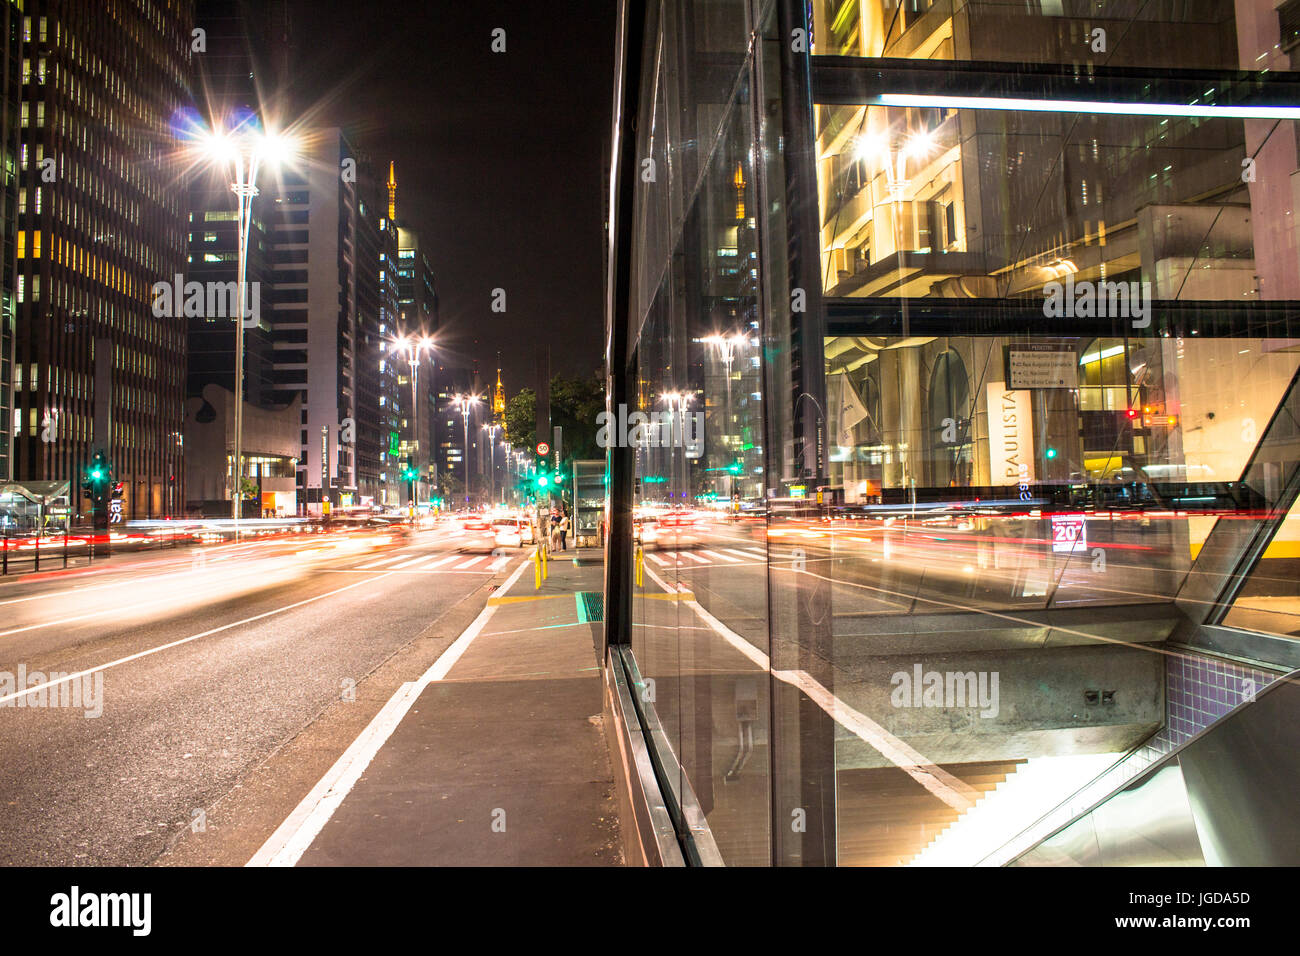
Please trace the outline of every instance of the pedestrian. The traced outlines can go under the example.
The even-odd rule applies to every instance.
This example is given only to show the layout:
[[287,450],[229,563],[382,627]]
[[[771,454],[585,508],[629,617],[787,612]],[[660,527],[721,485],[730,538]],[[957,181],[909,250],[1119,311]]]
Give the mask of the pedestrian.
[[567,535],[569,527],[569,518],[567,512],[560,515],[559,530],[560,550],[567,551]]

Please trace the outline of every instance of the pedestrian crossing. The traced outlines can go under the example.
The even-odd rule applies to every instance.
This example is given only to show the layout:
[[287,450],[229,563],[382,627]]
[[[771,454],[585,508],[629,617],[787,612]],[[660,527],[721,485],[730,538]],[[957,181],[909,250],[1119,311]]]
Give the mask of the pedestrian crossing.
[[[355,566],[352,570],[377,570],[419,573],[432,572],[469,572],[497,573],[517,558],[527,556],[531,551],[512,551],[505,554],[462,553],[413,555],[409,552],[372,559]],[[644,557],[652,566],[682,570],[693,570],[711,567],[732,567],[749,564],[764,564],[770,556],[761,547],[715,547],[687,550],[645,550]]]
[[703,567],[726,567],[744,564],[763,564],[769,556],[762,548],[755,547],[735,548],[719,547],[715,549],[681,550],[647,550],[643,552],[646,559],[653,564],[665,568],[675,567],[681,570],[692,570]]
[[484,554],[469,555],[461,553],[434,555],[428,553],[412,556],[409,552],[368,561],[356,566],[352,570],[374,570],[416,572],[477,572],[496,573],[517,558],[524,556],[523,552],[502,555]]

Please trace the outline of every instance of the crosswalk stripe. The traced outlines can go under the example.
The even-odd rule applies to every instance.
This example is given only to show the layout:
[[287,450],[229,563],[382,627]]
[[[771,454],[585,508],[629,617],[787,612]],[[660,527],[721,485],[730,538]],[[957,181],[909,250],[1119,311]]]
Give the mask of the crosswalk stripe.
[[708,564],[708,561],[692,552],[682,551],[680,554],[700,564]]
[[650,553],[646,553],[646,556],[661,566],[665,567],[671,564],[656,554]]
[[712,558],[732,563],[739,563],[739,559],[717,552],[708,550],[701,552],[701,553]]
[[382,566],[400,560],[408,556],[403,554],[394,556],[386,557],[380,560],[362,566],[358,569],[368,569]]
[[757,555],[761,557],[767,557],[767,552],[762,549],[756,548],[750,547],[752,548],[745,548],[744,550],[752,554]]
[[432,561],[422,567],[421,570],[430,570],[436,568],[441,565],[446,564],[457,559],[460,555],[450,555]]
[[477,564],[483,559],[482,556],[477,556],[461,564],[456,566],[455,570],[461,570],[469,568]]
[[496,572],[510,561],[510,556],[501,556],[491,563],[489,570]]
[[422,554],[416,557],[393,566],[393,570],[398,570],[406,568],[425,561],[427,556]]
[[751,559],[755,556],[751,553],[729,548],[722,549],[729,554],[738,556],[745,559]]

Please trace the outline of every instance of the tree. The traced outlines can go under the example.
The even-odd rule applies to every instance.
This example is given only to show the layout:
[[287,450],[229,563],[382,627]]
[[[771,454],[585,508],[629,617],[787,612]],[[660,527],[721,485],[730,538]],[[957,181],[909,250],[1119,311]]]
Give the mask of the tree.
[[[597,444],[597,416],[605,410],[604,382],[596,376],[568,378],[557,374],[551,379],[551,424],[562,428],[563,460],[602,458],[604,453]],[[506,438],[514,447],[534,449],[538,441],[536,433],[536,395],[534,390],[525,387],[508,401],[505,414]],[[553,439],[550,434],[541,438],[549,444]]]

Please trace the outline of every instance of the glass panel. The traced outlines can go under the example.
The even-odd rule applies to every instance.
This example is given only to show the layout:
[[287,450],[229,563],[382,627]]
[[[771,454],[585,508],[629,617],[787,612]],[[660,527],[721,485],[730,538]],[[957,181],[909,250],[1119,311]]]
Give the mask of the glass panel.
[[941,0],[811,0],[813,53],[848,56],[1075,64],[1082,67],[1119,66],[1205,68],[1287,69],[1285,15],[1268,2],[1233,3],[1228,0],[1101,0],[1033,0],[1023,3]]
[[1300,298],[1300,262],[1290,175],[1297,165],[1297,125],[1291,120],[1128,116],[1005,110],[837,105],[818,108],[818,170],[823,288],[829,297],[886,296],[1033,300],[1062,325],[1087,317],[1131,318],[1138,329],[1148,320],[1152,300],[1218,300],[1236,302]]

